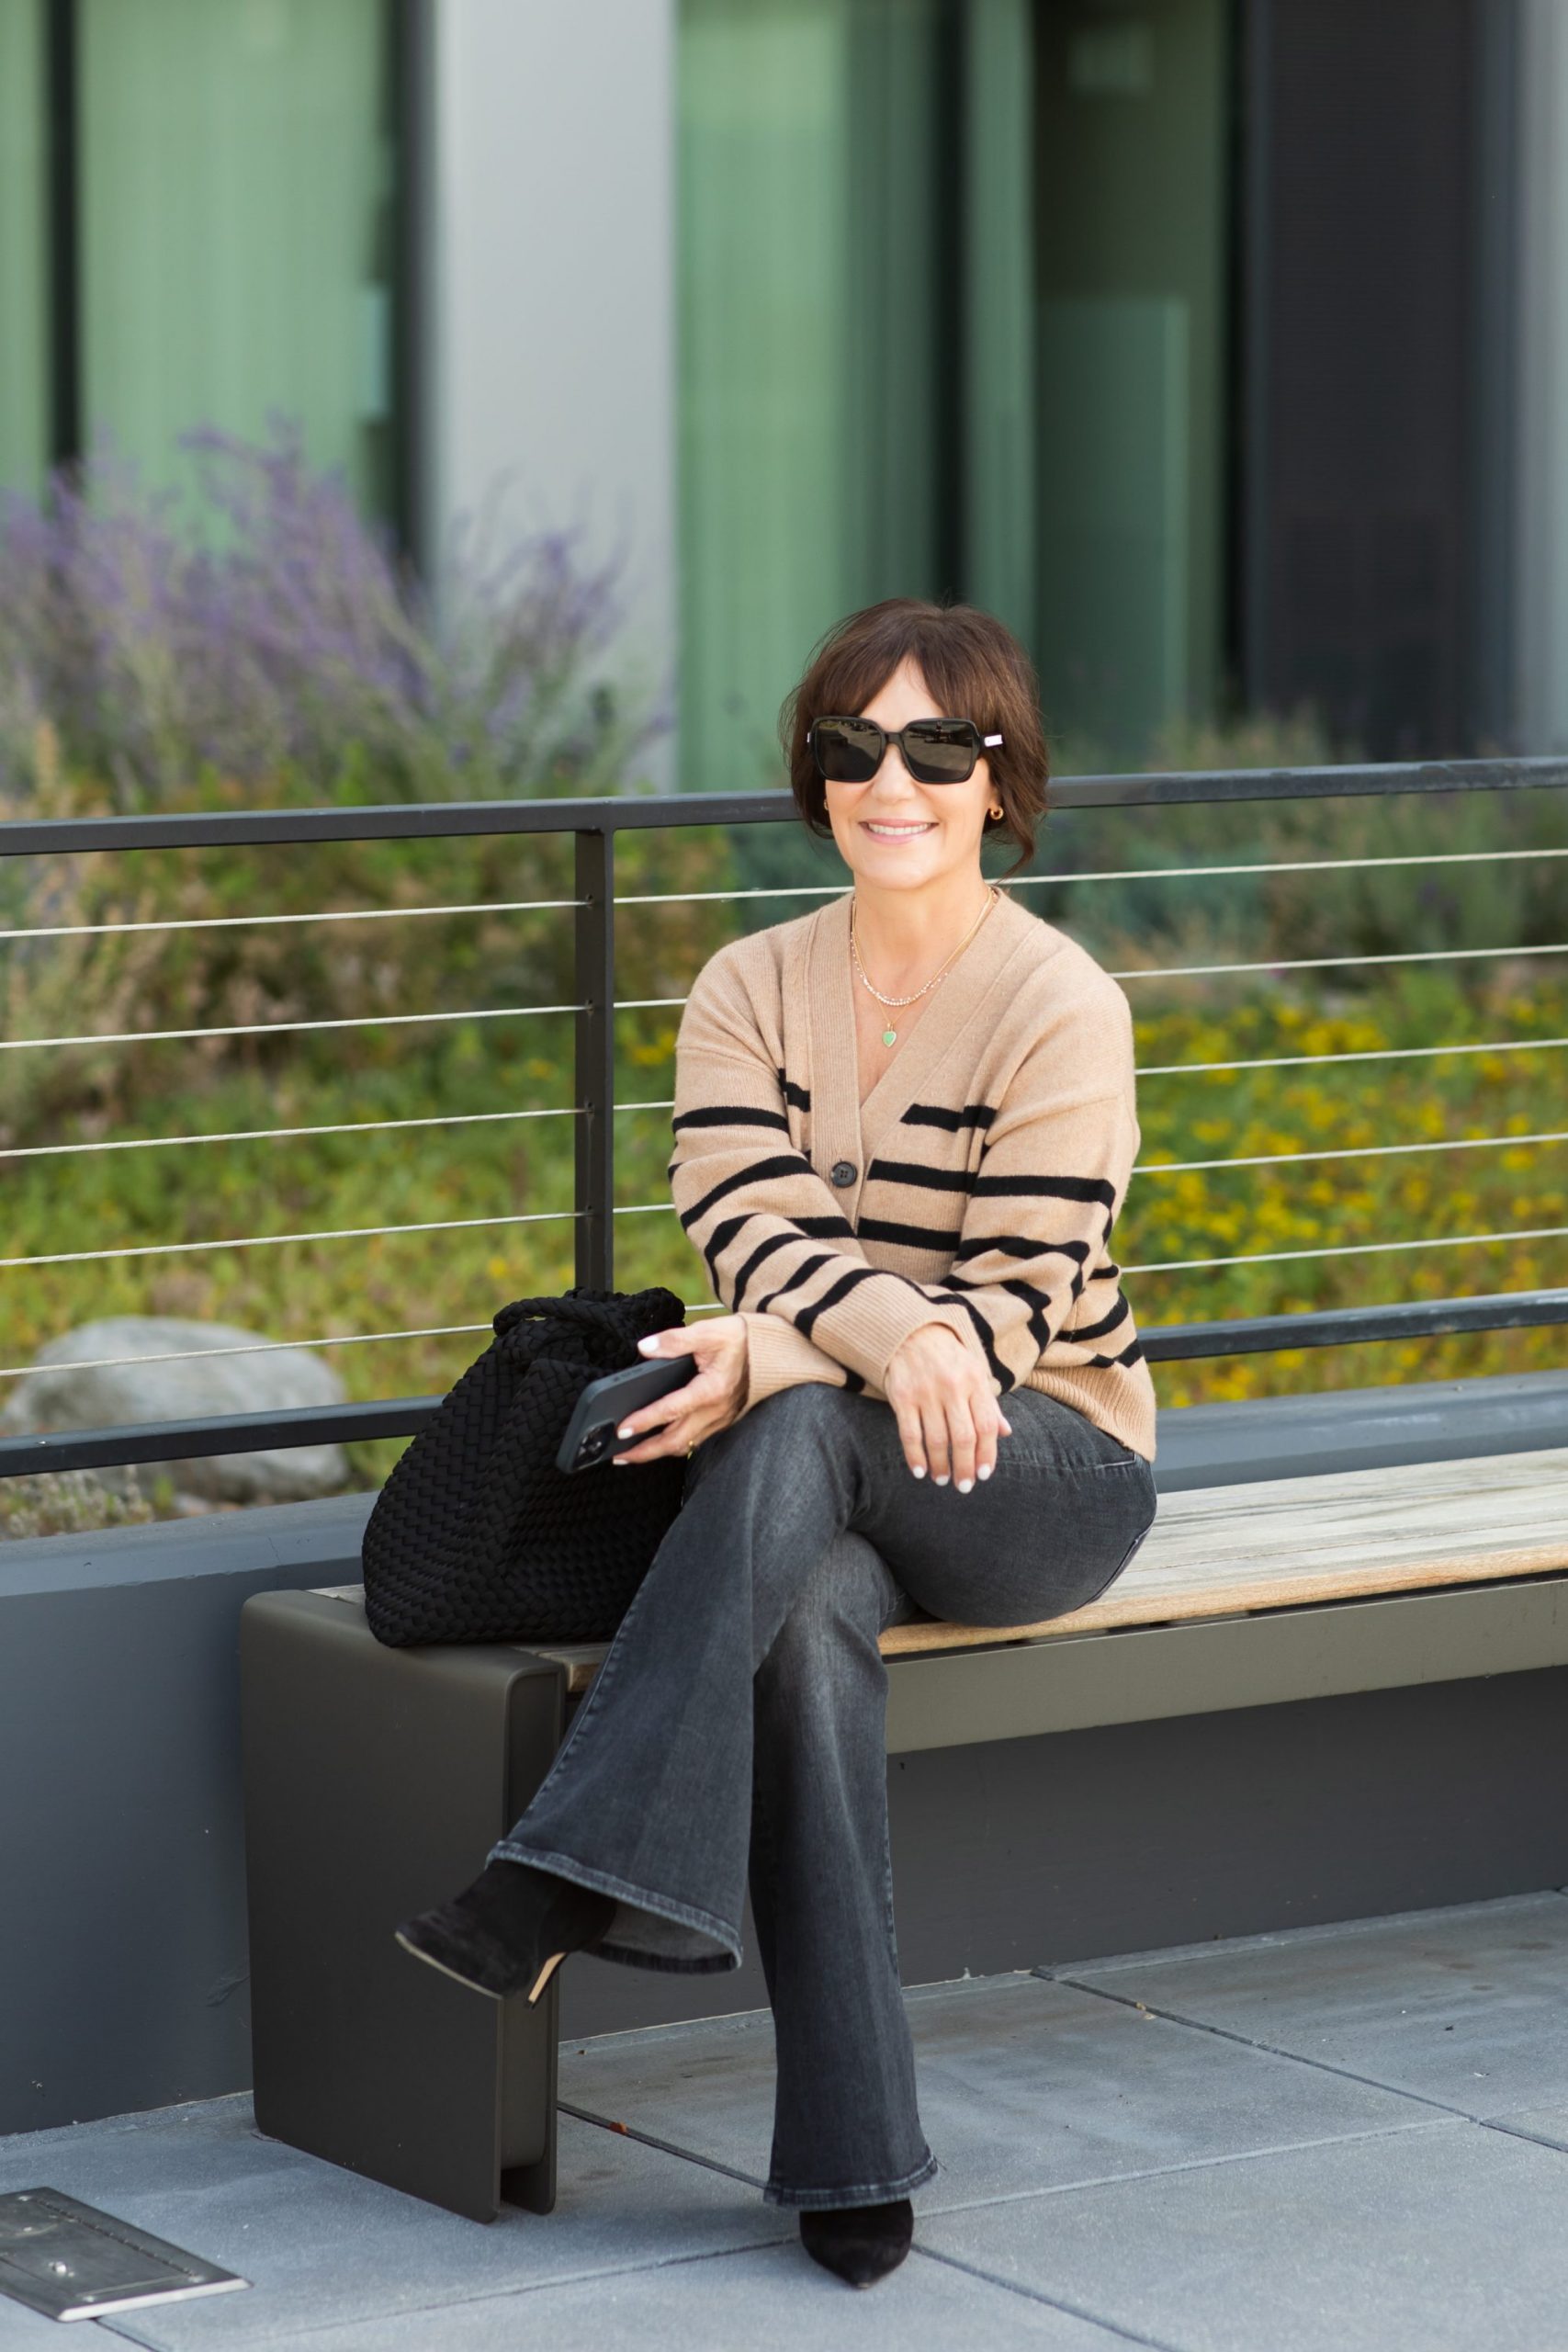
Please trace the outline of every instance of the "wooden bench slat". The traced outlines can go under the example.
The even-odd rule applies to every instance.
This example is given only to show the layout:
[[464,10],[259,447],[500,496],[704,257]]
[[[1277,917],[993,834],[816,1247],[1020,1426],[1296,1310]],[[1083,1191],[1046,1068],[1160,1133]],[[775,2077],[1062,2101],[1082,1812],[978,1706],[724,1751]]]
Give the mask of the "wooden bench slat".
[[[1162,1496],[1155,1524],[1140,1552],[1103,1600],[1043,1623],[1010,1628],[975,1627],[928,1620],[890,1627],[880,1639],[883,1655],[897,1657],[1304,1604],[1568,1569],[1568,1447],[1199,1488]],[[570,1690],[585,1690],[608,1645],[527,1645],[566,1666]],[[332,1589],[357,1599],[362,1587]]]

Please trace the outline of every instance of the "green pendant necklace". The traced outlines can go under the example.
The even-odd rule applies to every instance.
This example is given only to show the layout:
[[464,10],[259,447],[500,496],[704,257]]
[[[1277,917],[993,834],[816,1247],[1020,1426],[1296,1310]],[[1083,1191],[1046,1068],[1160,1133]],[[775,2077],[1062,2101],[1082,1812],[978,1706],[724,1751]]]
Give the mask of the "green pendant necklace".
[[[854,903],[852,896],[850,918],[850,941],[852,959],[859,976],[872,995],[883,1005],[900,1007],[915,1001],[938,984],[972,938],[1000,894],[993,884],[988,887],[987,901],[971,930],[931,979],[910,996],[899,999],[885,995],[871,983],[860,961],[854,933]],[[890,1048],[897,1042],[897,1030],[890,1024],[881,1032],[883,1044]]]

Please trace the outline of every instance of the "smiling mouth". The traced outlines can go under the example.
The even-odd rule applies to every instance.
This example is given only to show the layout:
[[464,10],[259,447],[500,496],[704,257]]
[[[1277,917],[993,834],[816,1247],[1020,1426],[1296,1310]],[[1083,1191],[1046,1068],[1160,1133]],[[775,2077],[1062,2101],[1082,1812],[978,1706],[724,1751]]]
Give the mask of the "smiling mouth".
[[863,820],[863,828],[874,838],[894,840],[913,839],[934,828],[934,820],[917,824],[882,826],[871,820]]

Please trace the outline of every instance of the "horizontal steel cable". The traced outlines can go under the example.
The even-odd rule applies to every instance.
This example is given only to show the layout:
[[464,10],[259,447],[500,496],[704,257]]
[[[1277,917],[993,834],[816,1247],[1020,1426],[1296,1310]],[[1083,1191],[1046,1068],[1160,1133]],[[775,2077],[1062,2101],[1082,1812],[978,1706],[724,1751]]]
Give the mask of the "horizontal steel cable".
[[[295,1138],[335,1134],[375,1135],[410,1128],[443,1128],[468,1124],[582,1115],[577,1105],[560,1109],[444,1114],[392,1120],[324,1124],[321,1125],[21,1147],[0,1147],[0,1159],[182,1147],[209,1143]],[[1184,1161],[1139,1161],[1132,1174],[1168,1174],[1249,1166],[1280,1166],[1325,1159],[1364,1158],[1515,1145],[1521,1147],[1568,1141],[1568,1130],[1497,1133],[1476,1137],[1422,1138],[1412,1142],[1347,1147],[1314,1147],[1286,1152],[1225,1156]],[[671,1101],[612,1105],[616,1114],[673,1108]],[[615,1214],[629,1214],[671,1207],[671,1202],[615,1205]]]
[[[1122,1276],[1347,1255],[1381,1253],[1394,1250],[1481,1245],[1499,1242],[1568,1236],[1568,1226],[1495,1234],[1422,1238],[1404,1241],[1335,1246],[1303,1250],[1255,1253],[1193,1261],[1168,1261],[1121,1268]],[[155,1355],[73,1362],[70,1370],[121,1368],[151,1363],[203,1360],[212,1356],[389,1342],[419,1337],[459,1335],[494,1329],[491,1322],[286,1340],[249,1342],[215,1350],[174,1351]],[[684,1305],[686,1315],[728,1312],[721,1301]],[[34,1364],[0,1368],[0,1378],[20,1378],[42,1367]],[[100,1253],[107,1256],[136,1255],[137,1250]],[[544,1213],[573,1216],[578,1212]],[[388,1230],[446,1229],[412,1227]],[[500,1222],[527,1221],[498,1218]],[[2,1262],[56,1262],[42,1261]]]
[[1400,951],[1376,955],[1249,961],[1168,967],[1141,967],[1111,971],[1110,977],[1122,980],[1320,969],[1365,965],[1381,966],[1449,960],[1479,960],[1568,954],[1568,943],[1532,945],[1429,951]]
[[1508,1242],[1568,1236],[1568,1225],[1560,1227],[1475,1235],[1423,1237],[1357,1245],[1325,1245],[1305,1250],[1247,1253],[1207,1259],[1157,1262],[1122,1269],[1123,1273],[1137,1274],[1365,1254],[1373,1254],[1405,1249],[1414,1250]]
[[[1408,853],[1369,857],[1239,862],[1183,867],[1095,869],[1010,877],[1006,885],[1010,889],[1058,887],[1082,882],[1196,879],[1261,873],[1322,872],[1411,865],[1427,865],[1568,856],[1568,845],[1517,850],[1489,850],[1463,853]],[[709,900],[795,897],[843,892],[842,884],[753,888],[744,890],[615,896],[615,904],[699,903]],[[1057,809],[1057,816],[1077,812]]]
[[[385,1238],[423,1232],[453,1231],[580,1217],[584,1212],[575,1208],[425,1221],[381,1227],[323,1229],[139,1245],[0,1259],[0,1271],[72,1263],[104,1263],[158,1255],[178,1256],[352,1238]],[[1439,1237],[1372,1244],[1320,1247],[1310,1250],[1164,1262],[1145,1267],[1123,1267],[1122,1272],[1161,1272],[1264,1261],[1269,1256],[1308,1257],[1353,1254],[1406,1247],[1421,1248],[1551,1237],[1568,1227],[1472,1236]],[[673,1213],[672,1202],[615,1205],[614,1216]]]
[[436,916],[557,910],[583,906],[589,902],[575,897],[540,900],[462,902],[238,915],[227,917],[186,917],[117,921],[99,923],[0,928],[0,943],[56,937],[95,936],[165,932],[185,933],[239,927],[288,926],[322,922],[347,922]]
[[[586,1002],[399,1014],[383,1013],[351,1017],[200,1026],[196,1028],[57,1035],[39,1038],[0,1039],[0,1051],[39,1050],[53,1047],[189,1041],[210,1037],[278,1035],[472,1020],[491,1020],[581,1012],[594,1009]],[[1304,1064],[1321,1067],[1340,1061],[1435,1054],[1517,1050],[1561,1046],[1568,1039],[1540,1038],[1247,1059],[1226,1062],[1151,1065],[1140,1068],[1139,1076],[1166,1074],[1178,1069],[1207,1071]],[[688,1001],[684,997],[649,1000],[617,1000],[611,1011],[681,1008]],[[1155,973],[1111,974],[1115,978],[1175,976],[1185,970],[1276,969],[1274,965],[1172,968],[1172,975]],[[1487,950],[1481,954],[1529,952]],[[1459,956],[1472,951],[1443,951]],[[1385,960],[1348,958],[1335,961]]]
[[186,1041],[211,1037],[301,1034],[468,1020],[489,1020],[577,1012],[592,1009],[580,1003],[556,1005],[507,1007],[484,1010],[437,1011],[401,1014],[383,1013],[363,1016],[206,1026],[187,1029],[154,1030],[122,1033],[91,1033],[46,1038],[0,1039],[0,1050],[27,1050],[39,1047]]
[[[180,1350],[119,1358],[72,1360],[67,1368],[73,1372],[94,1369],[127,1368],[146,1364],[193,1361],[299,1349],[350,1346],[434,1336],[454,1336],[494,1330],[489,1320],[479,1323],[347,1335],[325,1335],[308,1339],[247,1342],[213,1349]],[[0,1367],[0,1378],[22,1377],[48,1366],[31,1365]]]
[[1450,1150],[1487,1148],[1499,1145],[1538,1145],[1568,1140],[1568,1131],[1545,1131],[1511,1135],[1496,1135],[1479,1137],[1438,1138],[1404,1143],[1351,1147],[1316,1148],[1281,1153],[1236,1155],[1190,1161],[1138,1161],[1131,1172],[1136,1176],[1202,1171],[1230,1167],[1275,1166],[1316,1160],[1396,1156],[1429,1150]]
[[1314,1069],[1374,1059],[1401,1059],[1493,1052],[1503,1053],[1568,1046],[1568,1038],[1537,1038],[1450,1044],[1423,1047],[1354,1049],[1326,1054],[1250,1057],[1229,1061],[1141,1066],[1136,1073],[1139,1080],[1152,1076],[1270,1068],[1308,1067]]
[[502,1213],[485,1216],[416,1222],[377,1227],[308,1230],[274,1235],[255,1235],[201,1240],[125,1246],[104,1250],[85,1250],[0,1259],[0,1271],[54,1264],[104,1262],[156,1255],[204,1254],[226,1249],[238,1250],[350,1238],[384,1238],[421,1232],[447,1231],[579,1217],[583,1212],[574,1208],[546,1212]]
[[[1130,1172],[1134,1176],[1164,1175],[1250,1166],[1273,1167],[1325,1159],[1377,1158],[1422,1152],[1517,1145],[1521,1147],[1568,1141],[1567,1130],[1492,1135],[1480,1137],[1434,1138],[1397,1144],[1314,1148],[1281,1153],[1224,1156],[1210,1159],[1170,1161],[1139,1160]],[[632,1204],[615,1204],[614,1215],[654,1213],[673,1206],[668,1201]]]
[[[217,1131],[165,1136],[145,1136],[32,1146],[0,1146],[0,1159],[183,1147],[201,1144],[312,1137],[337,1134],[375,1135],[410,1128],[443,1128],[470,1124],[582,1115],[579,1105],[328,1123],[254,1130]],[[612,1105],[617,1111],[648,1107],[637,1103]]]
[[[96,1153],[103,1151],[177,1148],[211,1143],[300,1138],[337,1134],[377,1135],[412,1128],[444,1128],[473,1124],[582,1115],[580,1105],[543,1109],[458,1114],[169,1136],[138,1137],[26,1147],[0,1146],[0,1159]],[[1515,1145],[1521,1147],[1568,1141],[1568,1130],[1500,1133],[1475,1137],[1424,1138],[1412,1142],[1347,1147],[1316,1147],[1285,1152],[1229,1156],[1184,1161],[1142,1161],[1135,1164],[1132,1174],[1168,1174],[1249,1166],[1281,1166],[1326,1159],[1375,1158],[1403,1154]],[[616,1114],[673,1109],[673,1098],[663,1101],[624,1102],[611,1106]],[[629,1214],[671,1207],[670,1202],[615,1205],[614,1214]]]
[[[588,905],[588,899],[571,897],[541,900],[437,903],[428,905],[214,917],[164,918],[82,924],[0,929],[0,942],[165,931],[183,932],[231,927],[386,920],[457,914],[562,910]],[[1108,869],[1014,877],[1009,888],[1061,887],[1070,883],[1125,880],[1156,882],[1256,873],[1334,871],[1384,866],[1494,862],[1568,855],[1568,846],[1522,850],[1492,850],[1465,853],[1414,853],[1367,858],[1251,862],[1188,867]],[[843,894],[843,884],[832,883],[708,891],[615,894],[613,905],[686,905]]]

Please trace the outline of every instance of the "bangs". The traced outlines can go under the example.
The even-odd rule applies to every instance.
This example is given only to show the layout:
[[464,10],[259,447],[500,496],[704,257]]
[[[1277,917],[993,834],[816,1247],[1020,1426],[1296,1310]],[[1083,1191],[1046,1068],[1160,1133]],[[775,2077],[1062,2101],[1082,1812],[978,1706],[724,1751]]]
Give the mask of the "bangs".
[[962,627],[939,626],[919,611],[889,613],[877,626],[829,643],[803,681],[805,726],[826,715],[852,716],[863,712],[907,660],[919,668],[933,697],[933,715],[973,718],[983,731],[996,731],[1002,699],[994,650],[976,643]]

